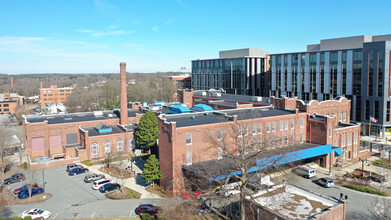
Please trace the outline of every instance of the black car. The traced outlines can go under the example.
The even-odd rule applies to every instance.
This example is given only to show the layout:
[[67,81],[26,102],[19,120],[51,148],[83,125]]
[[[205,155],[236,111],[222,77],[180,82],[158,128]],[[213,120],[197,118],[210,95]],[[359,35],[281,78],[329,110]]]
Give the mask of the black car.
[[10,177],[6,179],[4,179],[3,183],[8,185],[16,182],[20,182],[26,179],[25,175],[21,173],[17,173],[19,174],[15,174]]
[[99,188],[99,191],[103,193],[104,193],[115,190],[120,188],[122,187],[118,184],[114,183],[108,183],[104,185]]

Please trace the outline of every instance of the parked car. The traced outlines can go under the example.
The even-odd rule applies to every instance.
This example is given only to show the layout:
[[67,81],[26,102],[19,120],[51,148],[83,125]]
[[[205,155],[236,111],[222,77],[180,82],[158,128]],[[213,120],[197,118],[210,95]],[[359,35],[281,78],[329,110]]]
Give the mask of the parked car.
[[32,185],[32,187],[31,184],[27,184],[14,190],[14,194],[17,194],[21,191],[25,190],[29,188],[31,185],[31,188],[38,188],[38,186],[35,182],[35,184]]
[[334,186],[334,181],[329,178],[319,178],[317,182],[324,187],[325,187],[329,188]]
[[16,182],[20,182],[26,179],[25,175],[21,173],[17,173],[19,174],[15,174],[10,177],[6,179],[3,180],[4,184],[8,185]]
[[297,167],[295,171],[298,175],[305,176],[303,177],[310,179],[308,178],[316,177],[316,170],[313,168],[309,166],[301,165]]
[[136,209],[136,214],[141,215],[143,213],[147,213],[151,215],[154,215],[161,212],[161,208],[157,206],[155,206],[151,204],[143,204],[139,205]]
[[68,175],[72,176],[87,172],[90,171],[86,168],[76,168],[72,169],[71,171],[69,171]]
[[85,176],[84,181],[85,183],[89,183],[97,180],[105,178],[106,177],[102,174],[89,174]]
[[114,183],[114,181],[107,179],[99,179],[101,180],[94,181],[91,187],[93,188],[91,189],[97,190],[102,186],[109,183]]
[[101,193],[105,193],[121,188],[121,186],[119,184],[115,183],[109,183],[102,185],[99,189],[99,190]]
[[[20,191],[17,196],[20,199],[24,199],[29,197],[29,191],[27,188],[26,190]],[[34,195],[45,193],[44,192],[43,188],[32,188],[31,192],[31,196],[35,196]]]
[[78,168],[83,168],[83,166],[79,165],[72,163],[74,164],[68,164],[66,170],[68,172],[69,172],[73,169]]
[[20,216],[22,218],[24,218],[30,216],[32,220],[33,219],[48,219],[51,215],[52,214],[48,211],[41,209],[30,209],[32,210],[27,210],[23,212]]

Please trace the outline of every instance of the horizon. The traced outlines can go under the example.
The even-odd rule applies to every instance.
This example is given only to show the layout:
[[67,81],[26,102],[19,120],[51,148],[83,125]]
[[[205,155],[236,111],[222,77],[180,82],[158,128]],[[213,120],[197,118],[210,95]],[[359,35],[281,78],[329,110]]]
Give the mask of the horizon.
[[261,48],[272,53],[304,52],[308,44],[318,44],[319,40],[364,35],[379,35],[391,33],[387,28],[387,17],[391,2],[382,0],[370,5],[365,1],[316,1],[304,0],[299,2],[278,0],[271,2],[254,1],[238,2],[233,0],[221,1],[202,1],[174,0],[145,2],[120,0],[52,1],[48,0],[36,1],[18,0],[14,1],[0,0],[1,11],[0,48],[0,72],[7,74],[11,73],[22,74],[80,74],[85,73],[98,74],[119,73],[119,62],[127,62],[127,73],[179,72],[184,67],[191,73],[191,60],[218,58],[219,51],[246,48]]

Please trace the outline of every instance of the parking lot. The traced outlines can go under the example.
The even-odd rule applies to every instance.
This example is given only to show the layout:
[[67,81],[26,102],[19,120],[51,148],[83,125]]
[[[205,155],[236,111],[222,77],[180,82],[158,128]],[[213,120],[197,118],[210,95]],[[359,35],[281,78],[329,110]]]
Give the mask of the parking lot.
[[[47,210],[52,213],[51,219],[87,218],[110,217],[126,217],[137,216],[134,212],[135,208],[140,204],[146,203],[159,204],[161,199],[143,199],[121,200],[111,200],[105,197],[105,194],[91,188],[92,183],[84,183],[84,177],[89,172],[70,177],[66,171],[66,166],[59,166],[36,171],[30,171],[29,173],[25,173],[29,182],[33,179],[41,188],[44,180],[46,182],[45,189],[46,192],[53,196],[49,199],[40,203],[9,206],[10,212],[5,216],[0,216],[1,217],[8,217],[21,214],[24,210],[35,208],[39,208]],[[27,183],[25,182],[10,184],[9,187],[11,191]]]

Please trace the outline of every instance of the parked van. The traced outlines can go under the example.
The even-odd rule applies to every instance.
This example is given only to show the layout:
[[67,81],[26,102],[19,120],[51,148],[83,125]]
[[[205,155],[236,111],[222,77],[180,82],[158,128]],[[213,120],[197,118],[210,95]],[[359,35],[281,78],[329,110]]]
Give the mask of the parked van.
[[316,177],[316,173],[315,169],[309,166],[301,165],[296,168],[296,172],[297,174],[305,177],[308,178]]

